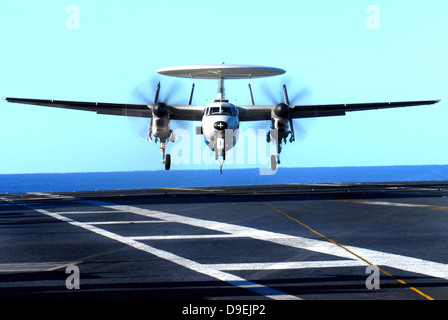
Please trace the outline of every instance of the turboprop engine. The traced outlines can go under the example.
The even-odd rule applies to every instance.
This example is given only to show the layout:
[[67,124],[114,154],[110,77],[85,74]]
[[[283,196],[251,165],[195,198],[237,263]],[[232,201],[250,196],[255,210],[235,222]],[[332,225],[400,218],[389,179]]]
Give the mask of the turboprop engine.
[[289,119],[290,107],[284,103],[279,103],[274,108],[271,120],[271,129],[275,129],[278,130],[278,139],[281,141],[285,139],[289,136],[291,132],[289,128]]
[[151,133],[155,137],[163,141],[164,140],[169,138],[172,134],[172,130],[170,129],[169,108],[165,103],[158,102],[153,105],[152,110],[152,116],[150,128],[149,140],[152,140]]
[[161,163],[165,164],[165,169],[168,170],[170,169],[171,158],[169,154],[165,154],[166,146],[168,140],[174,142],[175,140],[175,136],[173,130],[170,129],[170,113],[169,106],[163,102],[159,102],[160,81],[157,86],[156,92],[152,106],[152,114],[149,133],[148,134],[148,140],[152,142],[152,136],[154,136],[156,143],[160,142],[161,159]]
[[287,143],[287,138],[290,136],[289,142],[293,142],[295,140],[294,136],[294,132],[292,119],[291,114],[291,109],[287,92],[286,86],[283,84],[283,89],[285,102],[276,104],[271,113],[271,122],[270,131],[267,135],[267,142],[270,143],[272,139],[275,143],[277,151],[277,156],[271,154],[271,164],[272,170],[275,170],[276,166],[275,162],[280,164],[280,154],[282,149],[281,144],[283,142]]

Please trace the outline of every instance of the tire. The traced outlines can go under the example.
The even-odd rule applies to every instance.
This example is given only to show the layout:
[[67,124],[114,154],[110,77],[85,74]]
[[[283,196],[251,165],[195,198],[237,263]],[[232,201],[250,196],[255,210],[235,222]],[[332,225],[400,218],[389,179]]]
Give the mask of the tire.
[[275,155],[271,155],[271,169],[272,171],[276,171],[277,169],[277,159]]
[[170,170],[171,163],[171,159],[170,154],[167,154],[165,160],[165,170]]

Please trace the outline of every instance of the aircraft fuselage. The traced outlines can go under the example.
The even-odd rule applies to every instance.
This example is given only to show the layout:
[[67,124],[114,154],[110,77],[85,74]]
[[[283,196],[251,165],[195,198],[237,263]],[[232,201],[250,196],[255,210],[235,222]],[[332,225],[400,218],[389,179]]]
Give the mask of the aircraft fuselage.
[[204,110],[204,114],[202,120],[202,132],[206,143],[211,150],[218,152],[217,155],[222,155],[222,153],[233,148],[237,141],[239,128],[238,110],[235,105],[231,104],[226,100],[216,100],[212,103],[207,105]]

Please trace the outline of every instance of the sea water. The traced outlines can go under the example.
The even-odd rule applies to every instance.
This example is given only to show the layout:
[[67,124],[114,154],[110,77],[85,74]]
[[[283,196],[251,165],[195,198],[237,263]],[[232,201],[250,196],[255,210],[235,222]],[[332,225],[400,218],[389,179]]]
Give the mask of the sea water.
[[60,173],[30,174],[0,174],[0,193],[47,192],[107,190],[190,187],[244,185],[270,185],[290,183],[324,183],[347,182],[377,182],[422,181],[448,181],[448,165],[428,165],[426,166],[397,166],[363,167],[309,168],[279,168],[275,174],[267,175],[260,174],[260,169],[232,169],[224,170],[222,175],[216,170],[190,170],[110,172]]

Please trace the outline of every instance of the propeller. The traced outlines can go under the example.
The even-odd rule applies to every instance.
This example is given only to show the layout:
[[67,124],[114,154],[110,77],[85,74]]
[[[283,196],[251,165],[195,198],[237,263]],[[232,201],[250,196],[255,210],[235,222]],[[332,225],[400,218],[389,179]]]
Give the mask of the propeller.
[[[130,94],[132,103],[145,104],[154,104],[154,113],[161,117],[166,116],[168,110],[167,108],[167,104],[179,104],[179,93],[181,86],[178,82],[170,81],[167,86],[162,89],[160,82],[156,77],[151,77],[135,85]],[[140,139],[147,142],[147,140],[150,127],[151,119],[148,115],[142,117],[142,113],[137,113],[130,108],[126,108],[125,112],[128,125],[132,132]],[[182,128],[189,125],[183,121],[172,121],[171,129]]]
[[274,112],[277,116],[287,119],[290,125],[291,134],[290,141],[291,142],[295,141],[296,134],[295,133],[297,129],[300,137],[304,137],[306,133],[306,129],[303,125],[300,125],[292,119],[290,110],[292,106],[296,105],[299,101],[304,99],[311,94],[310,90],[308,88],[304,87],[299,90],[294,91],[293,95],[289,95],[287,89],[287,85],[291,81],[288,79],[283,79],[284,83],[283,84],[282,96],[280,96],[280,91],[273,92],[272,85],[268,85],[267,82],[262,82],[260,86],[263,93],[271,104],[275,105]]

